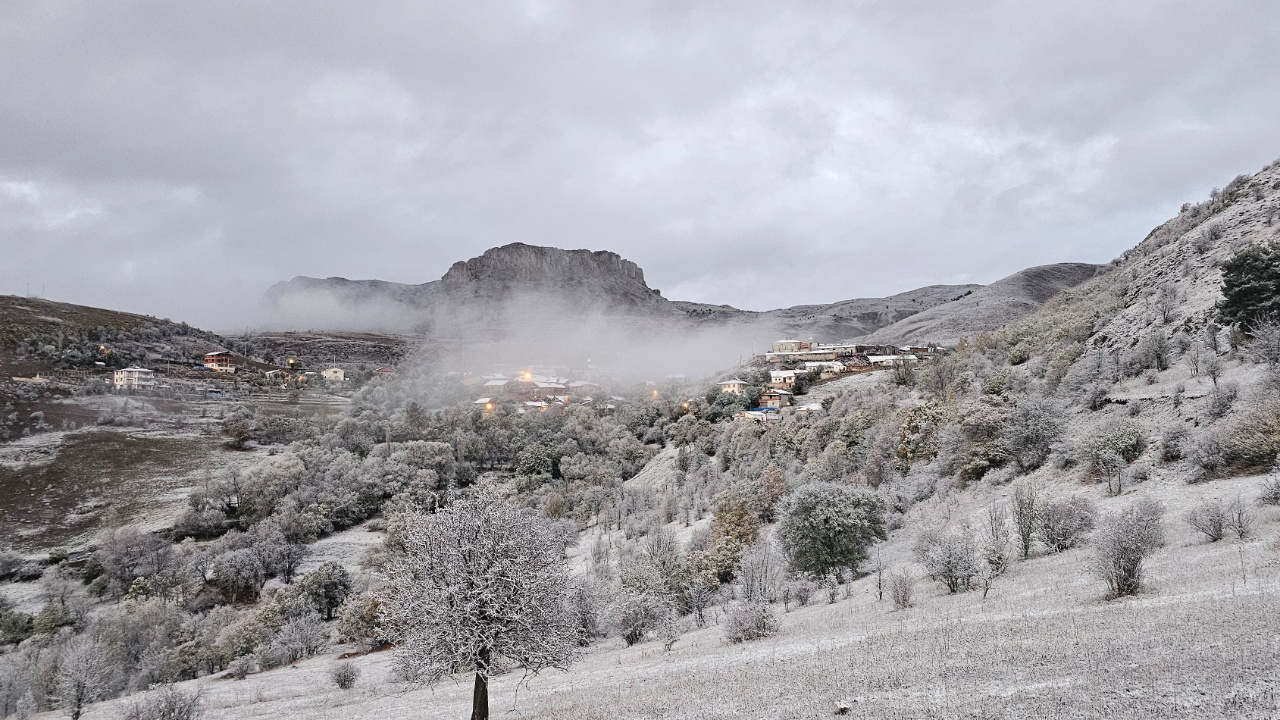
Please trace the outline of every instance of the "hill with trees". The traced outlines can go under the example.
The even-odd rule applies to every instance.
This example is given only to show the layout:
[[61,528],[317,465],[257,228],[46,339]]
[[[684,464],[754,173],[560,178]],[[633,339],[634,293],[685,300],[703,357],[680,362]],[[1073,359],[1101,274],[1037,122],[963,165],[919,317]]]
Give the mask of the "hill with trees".
[[[734,413],[718,388],[672,384],[603,406],[571,405],[557,414],[441,402],[438,365],[410,364],[361,388],[340,416],[316,418],[307,437],[277,443],[196,488],[183,515],[164,533],[119,526],[103,530],[80,557],[5,558],[6,574],[43,572],[38,602],[1,608],[0,712],[76,708],[99,697],[153,704],[206,691],[210,716],[450,717],[487,701],[509,703],[511,717],[914,717],[939,712],[960,717],[1272,717],[1280,710],[1272,685],[1280,628],[1270,600],[1280,588],[1275,538],[1280,529],[1280,333],[1267,272],[1280,202],[1280,162],[1187,206],[1111,265],[998,328],[960,336],[954,350],[922,364],[832,381],[820,404],[764,421]],[[422,681],[451,674],[461,682],[419,690]],[[765,366],[747,367],[753,385],[767,377]]]

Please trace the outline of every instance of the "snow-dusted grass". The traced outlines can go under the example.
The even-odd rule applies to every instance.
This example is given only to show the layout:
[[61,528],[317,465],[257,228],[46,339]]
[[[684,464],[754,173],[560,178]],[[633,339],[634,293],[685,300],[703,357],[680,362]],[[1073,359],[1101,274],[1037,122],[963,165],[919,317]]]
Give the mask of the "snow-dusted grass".
[[[914,608],[895,612],[889,599],[877,602],[873,576],[856,582],[851,598],[783,613],[777,636],[742,645],[725,645],[717,625],[685,634],[669,654],[656,642],[625,648],[615,639],[596,646],[567,673],[550,672],[522,683],[518,674],[497,679],[491,686],[494,714],[510,718],[782,718],[830,716],[841,702],[850,705],[849,717],[882,718],[948,717],[1141,718],[1274,717],[1280,710],[1276,673],[1280,660],[1280,554],[1273,545],[1280,527],[1280,510],[1260,508],[1256,539],[1243,543],[1203,543],[1181,519],[1186,509],[1208,497],[1255,497],[1262,479],[1253,477],[1188,486],[1171,478],[1150,480],[1118,498],[1105,498],[1100,488],[1042,477],[1042,488],[1050,495],[1085,493],[1106,513],[1148,494],[1167,504],[1168,543],[1150,559],[1145,594],[1125,601],[1105,602],[1103,585],[1089,574],[1087,547],[1015,563],[984,600],[980,591],[951,596],[937,583],[921,582]],[[337,653],[240,680],[202,679],[211,718],[461,718],[469,714],[470,676],[429,689],[412,689],[387,682],[390,653],[377,653],[354,660],[363,673],[354,690],[339,691],[327,677]],[[887,562],[909,566],[916,529],[945,522],[977,522],[986,504],[1010,493],[1010,487],[981,487],[927,501],[912,509],[907,529],[897,532],[883,550]],[[106,704],[85,714],[87,719],[115,717],[116,704]]]
[[303,575],[313,571],[326,562],[335,561],[340,563],[354,576],[361,571],[360,560],[369,549],[379,546],[385,537],[385,532],[370,530],[367,522],[362,524],[327,536],[308,546],[309,554],[298,569],[298,574]]

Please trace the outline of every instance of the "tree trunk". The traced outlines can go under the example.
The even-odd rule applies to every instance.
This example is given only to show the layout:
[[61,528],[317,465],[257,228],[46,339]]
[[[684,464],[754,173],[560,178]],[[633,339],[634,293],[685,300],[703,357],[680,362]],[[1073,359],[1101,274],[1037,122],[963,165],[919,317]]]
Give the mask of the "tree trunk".
[[485,649],[480,652],[480,656],[474,684],[473,699],[473,709],[471,720],[489,720],[488,683],[487,673],[489,656],[489,651]]

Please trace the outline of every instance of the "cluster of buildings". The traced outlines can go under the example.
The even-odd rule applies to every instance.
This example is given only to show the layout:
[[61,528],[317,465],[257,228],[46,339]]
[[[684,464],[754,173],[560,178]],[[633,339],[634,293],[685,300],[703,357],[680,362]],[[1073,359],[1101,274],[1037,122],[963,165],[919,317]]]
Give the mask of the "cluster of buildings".
[[[572,403],[591,405],[596,404],[592,396],[602,389],[600,385],[586,380],[572,380],[560,376],[536,374],[531,371],[525,371],[512,376],[497,374],[478,376],[468,373],[462,376],[463,385],[479,387],[485,395],[475,400],[473,404],[479,406],[487,413],[493,412],[498,405],[517,405],[517,412],[538,411],[561,408]],[[597,406],[603,410],[611,410],[616,407],[610,403]]]
[[[743,412],[744,416],[760,419],[776,418],[779,411],[793,405],[795,384],[803,377],[815,378],[820,381],[832,379],[846,373],[867,372],[893,366],[898,363],[917,364],[921,359],[935,355],[939,351],[933,346],[911,346],[840,344],[826,344],[788,339],[773,342],[770,352],[757,357],[769,363],[790,365],[788,369],[771,370],[768,386],[761,393],[757,407]],[[749,383],[738,378],[718,383],[722,392],[745,396]],[[806,405],[796,412],[810,411],[815,407]]]
[[915,363],[922,357],[937,354],[937,348],[933,346],[911,346],[844,344],[826,344],[789,339],[774,341],[770,352],[765,353],[761,358],[769,363],[803,363],[807,367],[818,367],[824,364],[837,363],[846,367],[860,367],[869,368],[888,366],[899,360]]
[[[285,367],[276,367],[235,355],[231,351],[218,350],[203,355],[202,364],[187,369],[197,371],[196,378],[200,377],[199,373],[217,373],[234,374],[249,370],[260,372],[262,376],[285,385],[292,383],[306,385],[321,380],[330,385],[340,385],[346,382],[346,372],[343,368],[331,367],[319,371],[305,370],[297,358],[288,358]],[[158,388],[155,371],[137,365],[113,371],[112,384],[116,389],[133,391]],[[376,368],[373,372],[375,376],[387,376],[395,373],[395,369],[389,366]]]

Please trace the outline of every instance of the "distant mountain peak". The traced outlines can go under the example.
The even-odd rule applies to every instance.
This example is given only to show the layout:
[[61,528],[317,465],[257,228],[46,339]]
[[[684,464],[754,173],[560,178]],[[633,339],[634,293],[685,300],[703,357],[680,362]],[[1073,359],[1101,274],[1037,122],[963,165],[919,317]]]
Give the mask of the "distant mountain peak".
[[633,262],[611,251],[570,250],[516,243],[489,249],[479,256],[469,260],[456,262],[441,279],[442,286],[449,286],[479,282],[528,283],[592,278],[607,279],[633,285],[638,289],[655,293],[645,282],[642,269]]

